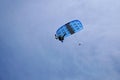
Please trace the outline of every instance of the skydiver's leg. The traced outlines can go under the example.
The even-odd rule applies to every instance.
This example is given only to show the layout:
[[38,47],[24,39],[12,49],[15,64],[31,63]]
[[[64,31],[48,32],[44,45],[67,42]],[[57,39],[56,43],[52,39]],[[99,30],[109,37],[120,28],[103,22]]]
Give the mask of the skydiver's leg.
[[55,39],[59,39],[58,38],[55,33]]
[[60,41],[63,42],[63,40]]

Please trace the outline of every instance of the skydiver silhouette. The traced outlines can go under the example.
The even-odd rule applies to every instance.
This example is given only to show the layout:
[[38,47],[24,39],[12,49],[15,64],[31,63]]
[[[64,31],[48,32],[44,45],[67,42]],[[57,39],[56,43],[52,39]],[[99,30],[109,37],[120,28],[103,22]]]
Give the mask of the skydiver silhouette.
[[57,37],[55,33],[55,38],[58,39],[59,39],[59,41],[63,42],[64,38],[66,34],[66,32],[62,37],[61,35]]

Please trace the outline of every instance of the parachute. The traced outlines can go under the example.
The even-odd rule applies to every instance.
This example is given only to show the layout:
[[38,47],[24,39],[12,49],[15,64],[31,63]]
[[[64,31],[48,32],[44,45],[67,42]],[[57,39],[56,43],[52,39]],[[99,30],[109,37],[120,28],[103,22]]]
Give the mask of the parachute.
[[[83,29],[83,27],[82,23],[78,20],[75,20],[71,21],[60,27],[56,32],[55,37],[64,36],[64,38],[68,37],[68,36],[72,35],[77,32],[78,32]],[[65,33],[65,37],[64,35]]]

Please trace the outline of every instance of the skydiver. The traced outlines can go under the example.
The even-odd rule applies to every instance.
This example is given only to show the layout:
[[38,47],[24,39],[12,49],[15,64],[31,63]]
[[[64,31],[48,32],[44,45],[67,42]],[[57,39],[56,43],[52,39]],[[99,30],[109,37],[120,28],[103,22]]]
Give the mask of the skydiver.
[[59,41],[63,42],[64,38],[66,34],[66,32],[62,37],[61,35],[57,37],[55,33],[55,38],[58,39],[59,39]]
[[81,44],[82,43],[77,44],[80,46]]

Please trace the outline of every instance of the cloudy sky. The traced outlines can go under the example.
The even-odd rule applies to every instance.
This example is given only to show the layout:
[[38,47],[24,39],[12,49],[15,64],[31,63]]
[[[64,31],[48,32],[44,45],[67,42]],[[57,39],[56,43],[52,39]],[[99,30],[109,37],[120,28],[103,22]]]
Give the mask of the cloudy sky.
[[[120,80],[120,0],[0,0],[0,80]],[[65,38],[64,43],[62,43],[54,38],[54,34],[59,27],[70,21],[77,19],[81,21],[84,27],[84,29],[77,33],[67,38]],[[81,42],[81,46],[77,45]]]

